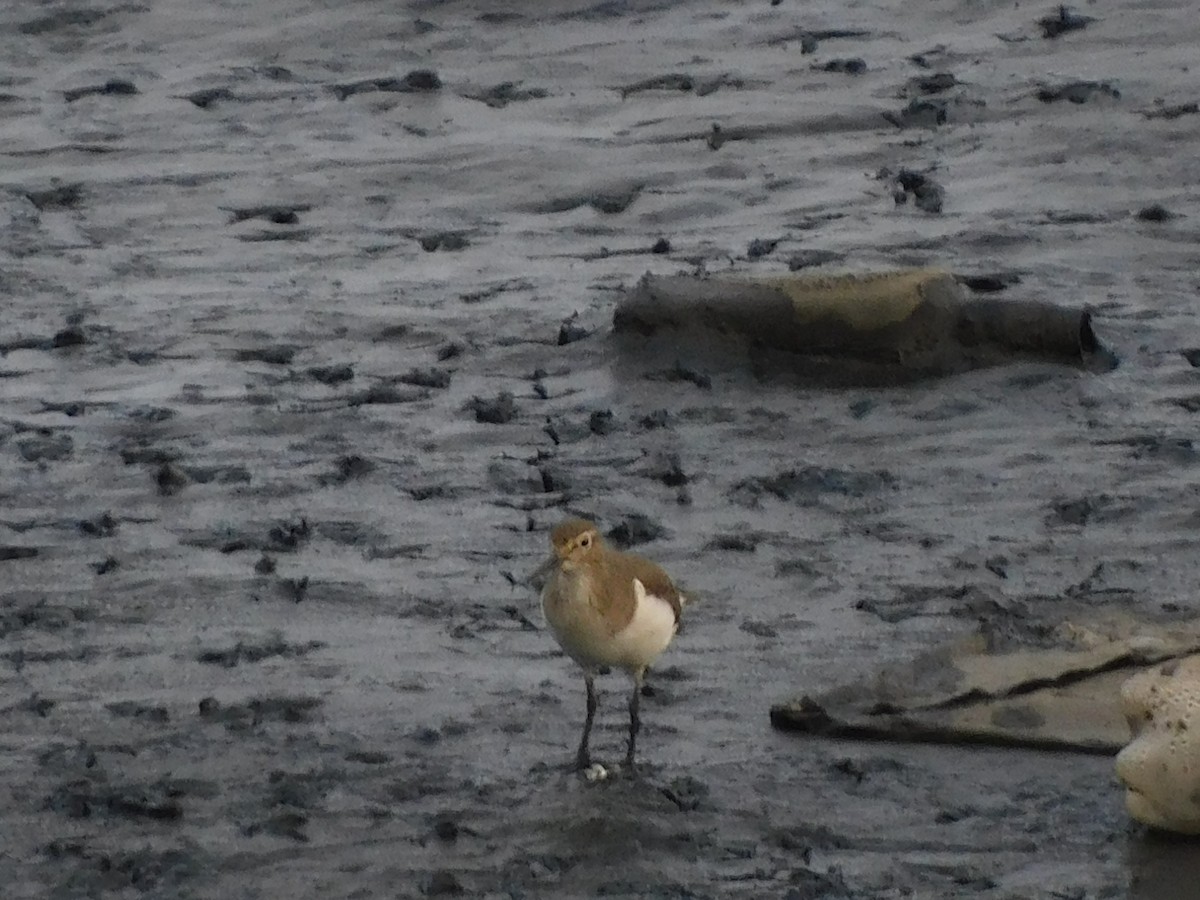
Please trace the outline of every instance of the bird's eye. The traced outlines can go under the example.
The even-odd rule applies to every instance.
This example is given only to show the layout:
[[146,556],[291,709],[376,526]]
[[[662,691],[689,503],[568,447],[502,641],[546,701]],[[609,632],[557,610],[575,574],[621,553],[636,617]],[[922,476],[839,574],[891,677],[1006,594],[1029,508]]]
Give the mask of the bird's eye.
[[580,540],[580,546],[586,550],[591,544],[591,539],[590,535],[584,535]]

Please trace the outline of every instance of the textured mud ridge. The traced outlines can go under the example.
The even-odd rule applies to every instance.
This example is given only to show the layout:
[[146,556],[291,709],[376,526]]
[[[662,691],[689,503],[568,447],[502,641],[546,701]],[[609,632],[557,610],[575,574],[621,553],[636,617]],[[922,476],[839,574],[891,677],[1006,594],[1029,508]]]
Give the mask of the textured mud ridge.
[[[1200,125],[1190,67],[1200,35],[1192,8],[1066,10],[940,2],[926,9],[697,2],[325,3],[217,6],[168,1],[153,4],[6,6],[0,13],[0,701],[6,724],[0,743],[0,878],[6,898],[143,897],[1137,897],[1189,896],[1192,853],[1128,825],[1109,759],[1039,752],[801,740],[771,730],[771,704],[845,683],[984,625],[1003,640],[1035,642],[1081,610],[1170,621],[1195,618],[1200,337],[1194,321],[1199,200],[1189,168]],[[1122,364],[1105,375],[1031,360],[908,385],[820,382],[755,355],[649,339],[632,351],[610,333],[617,298],[643,275],[759,275],[939,266],[993,296],[1086,309]],[[644,777],[589,784],[566,772],[584,710],[580,680],[544,632],[526,576],[545,557],[547,528],[566,514],[586,516],[664,565],[697,600],[642,703]],[[606,764],[622,755],[623,686],[606,679],[592,750]]]

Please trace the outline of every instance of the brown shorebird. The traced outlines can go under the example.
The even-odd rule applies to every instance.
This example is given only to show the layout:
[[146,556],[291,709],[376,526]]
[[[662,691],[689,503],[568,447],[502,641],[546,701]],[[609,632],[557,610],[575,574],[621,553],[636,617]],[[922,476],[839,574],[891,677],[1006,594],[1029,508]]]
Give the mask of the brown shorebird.
[[577,767],[584,770],[591,765],[588,743],[597,705],[594,677],[600,667],[622,668],[630,674],[634,684],[628,705],[630,718],[626,766],[633,769],[639,721],[639,700],[646,668],[667,648],[677,630],[684,599],[664,570],[643,557],[608,547],[594,524],[581,519],[568,519],[554,528],[550,538],[554,555],[544,568],[549,575],[542,591],[542,606],[547,621],[563,650],[583,668],[587,693],[586,718],[576,758]]

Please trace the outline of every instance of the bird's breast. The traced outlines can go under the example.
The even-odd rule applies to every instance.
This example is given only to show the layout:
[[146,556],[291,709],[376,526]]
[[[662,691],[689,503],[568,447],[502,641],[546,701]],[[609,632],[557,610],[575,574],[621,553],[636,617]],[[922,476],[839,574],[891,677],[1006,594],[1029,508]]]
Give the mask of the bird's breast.
[[599,586],[584,572],[563,572],[560,568],[547,583],[542,594],[543,611],[548,624],[565,652],[585,668],[607,665],[639,671],[651,662],[668,644],[676,629],[673,607],[665,600],[647,594],[639,581],[632,582],[628,609],[597,601],[594,592]]
[[590,581],[585,574],[576,570],[565,570],[559,566],[551,575],[542,590],[542,607],[546,620],[556,634],[580,627],[580,620],[588,613],[591,587]]

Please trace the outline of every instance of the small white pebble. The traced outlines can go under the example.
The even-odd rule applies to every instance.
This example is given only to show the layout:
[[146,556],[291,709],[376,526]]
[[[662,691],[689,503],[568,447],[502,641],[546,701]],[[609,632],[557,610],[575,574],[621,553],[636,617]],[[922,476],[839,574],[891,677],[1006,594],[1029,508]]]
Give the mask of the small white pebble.
[[585,770],[584,775],[585,779],[590,783],[595,783],[603,781],[607,779],[609,775],[609,771],[600,763],[594,763]]

